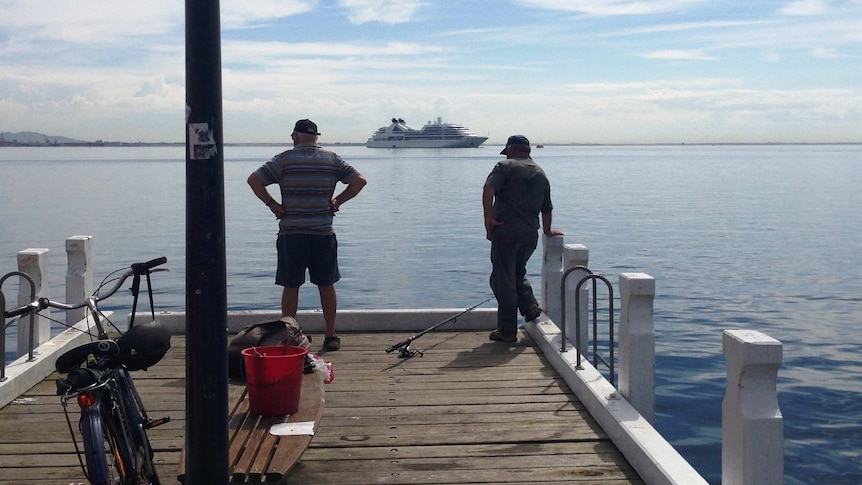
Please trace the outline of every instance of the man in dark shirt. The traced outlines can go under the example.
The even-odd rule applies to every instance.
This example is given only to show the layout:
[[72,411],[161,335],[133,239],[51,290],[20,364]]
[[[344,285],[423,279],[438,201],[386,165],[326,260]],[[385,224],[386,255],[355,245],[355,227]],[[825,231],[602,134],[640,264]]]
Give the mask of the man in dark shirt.
[[560,236],[562,232],[551,229],[552,207],[549,182],[544,172],[530,157],[530,144],[526,137],[519,135],[510,136],[501,154],[508,156],[506,160],[498,162],[487,178],[483,190],[484,221],[487,239],[491,241],[491,255],[492,269],[490,284],[498,303],[497,329],[490,334],[490,340],[505,342],[517,342],[517,318],[519,310],[527,322],[535,320],[542,312],[526,277],[526,265],[537,245],[540,213],[543,233],[549,236]]

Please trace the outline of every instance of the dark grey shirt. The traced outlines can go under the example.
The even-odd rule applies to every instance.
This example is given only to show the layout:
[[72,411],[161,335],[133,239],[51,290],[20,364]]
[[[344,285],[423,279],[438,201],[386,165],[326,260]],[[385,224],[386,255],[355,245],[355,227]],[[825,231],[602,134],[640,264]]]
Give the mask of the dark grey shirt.
[[487,178],[485,184],[491,186],[495,192],[493,211],[494,218],[504,224],[494,229],[494,237],[507,237],[520,239],[529,238],[537,239],[537,231],[540,227],[539,214],[552,211],[552,207],[549,182],[543,170],[530,158],[509,159],[498,162]]

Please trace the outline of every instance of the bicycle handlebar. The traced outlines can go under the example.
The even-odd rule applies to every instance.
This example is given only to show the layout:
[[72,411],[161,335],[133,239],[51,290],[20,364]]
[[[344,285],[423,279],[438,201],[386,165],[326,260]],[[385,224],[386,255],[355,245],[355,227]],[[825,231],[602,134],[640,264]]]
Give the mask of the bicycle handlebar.
[[118,291],[127,278],[131,276],[139,276],[154,272],[165,271],[169,271],[165,268],[159,269],[153,269],[158,266],[167,262],[167,258],[163,256],[149,261],[133,263],[118,279],[117,283],[104,295],[93,295],[81,302],[72,304],[55,301],[45,297],[41,297],[36,300],[18,308],[7,311],[4,310],[4,318],[11,318],[29,313],[34,313],[45,309],[49,307],[65,310],[72,310],[80,308],[87,307],[94,311],[97,309],[97,303],[110,297]]
[[142,275],[146,274],[150,270],[158,266],[167,262],[167,258],[163,255],[162,257],[156,258],[146,262],[133,263],[131,266],[131,270],[133,274]]
[[11,318],[26,314],[32,311],[38,311],[38,309],[31,309],[32,303],[25,306],[12,310],[8,311],[4,311],[4,318]]

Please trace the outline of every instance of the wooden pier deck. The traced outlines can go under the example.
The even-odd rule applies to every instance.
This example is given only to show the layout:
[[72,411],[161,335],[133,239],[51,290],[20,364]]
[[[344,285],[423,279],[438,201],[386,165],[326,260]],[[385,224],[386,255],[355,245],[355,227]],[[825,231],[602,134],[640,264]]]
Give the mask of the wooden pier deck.
[[[523,332],[517,345],[488,341],[486,332],[440,332],[428,333],[411,345],[426,354],[403,360],[384,350],[411,335],[391,333],[343,334],[341,351],[318,354],[333,363],[335,381],[325,386],[325,410],[317,433],[296,467],[286,476],[289,484],[402,484],[529,483],[640,484],[644,483]],[[54,390],[55,376],[51,376],[0,411],[0,485],[66,485],[86,483],[70,440],[68,426]],[[151,417],[170,415],[173,421],[150,432],[163,485],[177,483],[176,476],[185,420],[185,336],[173,336],[171,350],[162,362],[145,372],[134,372],[134,377]],[[314,335],[313,351],[318,351],[323,336]],[[70,413],[77,433],[77,409]]]

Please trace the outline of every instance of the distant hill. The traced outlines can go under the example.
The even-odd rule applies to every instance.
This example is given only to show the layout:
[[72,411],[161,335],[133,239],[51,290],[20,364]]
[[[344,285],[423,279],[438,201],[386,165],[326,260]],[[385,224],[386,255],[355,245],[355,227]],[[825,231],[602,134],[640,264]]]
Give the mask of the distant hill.
[[0,146],[7,145],[43,145],[87,144],[89,142],[61,136],[52,136],[34,132],[0,132]]

